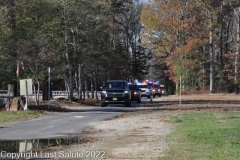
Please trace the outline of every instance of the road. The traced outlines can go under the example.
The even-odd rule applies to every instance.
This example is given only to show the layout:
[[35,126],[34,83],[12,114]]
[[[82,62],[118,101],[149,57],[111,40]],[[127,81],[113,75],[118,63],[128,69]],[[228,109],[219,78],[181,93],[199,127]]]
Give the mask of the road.
[[[84,130],[88,126],[90,126],[92,122],[100,121],[107,118],[111,118],[115,116],[121,115],[123,112],[131,110],[134,111],[143,104],[146,104],[150,99],[143,97],[141,105],[135,102],[132,102],[132,107],[124,107],[124,105],[118,105],[116,104],[105,107],[89,107],[78,109],[73,109],[72,112],[56,112],[34,119],[25,121],[9,123],[0,125],[1,134],[0,135],[0,140],[13,140],[40,139],[60,137],[65,136],[71,134],[79,133]],[[158,99],[157,97],[153,99]]]
[[[17,122],[4,124],[0,124],[0,140],[11,140],[34,139],[53,138],[65,136],[69,134],[73,134],[82,132],[87,126],[91,126],[91,123],[109,118],[120,115],[124,112],[131,111],[139,111],[141,107],[145,109],[158,109],[159,106],[163,110],[162,105],[167,104],[179,104],[180,97],[176,95],[167,96],[153,98],[153,103],[147,103],[151,100],[143,96],[142,103],[139,104],[135,102],[132,102],[132,107],[124,107],[124,105],[110,105],[106,107],[82,107],[70,108],[73,112],[55,112],[45,116],[38,118],[26,121]],[[235,104],[239,104],[239,95],[211,94],[207,94],[205,95],[198,96],[192,95],[186,95],[182,96],[182,103],[200,104],[204,103],[209,104],[204,106],[203,110],[208,108],[210,102],[214,106],[223,107],[224,109],[226,103],[229,105],[234,105],[232,108],[234,107],[239,111],[239,107]],[[176,105],[177,109],[183,108],[182,106]],[[191,105],[190,109],[196,109]],[[196,108],[199,109],[199,106]]]

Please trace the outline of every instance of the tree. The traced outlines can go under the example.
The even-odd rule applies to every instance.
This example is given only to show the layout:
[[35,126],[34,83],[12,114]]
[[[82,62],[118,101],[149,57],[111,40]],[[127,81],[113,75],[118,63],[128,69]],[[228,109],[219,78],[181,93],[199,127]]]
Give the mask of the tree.
[[16,82],[16,78],[12,78],[12,77],[16,77],[16,73],[12,71],[16,69],[16,59],[12,57],[16,57],[15,51],[16,47],[16,39],[14,35],[15,35],[16,29],[16,16],[15,1],[13,0],[9,0],[7,1],[1,1],[0,4],[0,32],[1,36],[0,43],[0,54],[2,65],[1,69],[1,73],[6,76],[0,78],[0,80],[1,84],[5,84],[8,83],[12,84]]
[[97,90],[98,85],[110,77],[112,78],[116,77],[128,79],[135,77],[140,77],[148,72],[149,64],[147,60],[151,58],[152,51],[140,45],[141,38],[139,34],[142,30],[142,26],[139,22],[139,16],[141,12],[141,5],[136,5],[135,1],[108,1],[99,0],[89,1],[85,0],[77,1],[64,0],[42,1],[29,0],[25,1],[16,1],[12,0],[7,3],[0,3],[0,10],[1,14],[0,25],[0,30],[2,37],[0,40],[0,54],[1,68],[6,67],[3,71],[7,76],[0,78],[2,84],[8,81],[16,82],[16,72],[16,63],[20,63],[20,78],[32,78],[34,85],[38,91],[46,84],[47,68],[51,66],[51,80],[64,80],[66,85],[66,90],[68,91],[70,100],[73,100],[73,90],[78,88],[79,99],[83,90],[91,86]]
[[[193,87],[197,89],[208,84],[210,92],[215,92],[216,90],[215,85],[220,90],[225,87],[220,88],[217,86],[224,86],[220,83],[225,83],[228,85],[232,85],[228,78],[223,78],[231,73],[231,68],[235,68],[235,72],[231,75],[236,75],[237,66],[233,59],[239,60],[236,57],[237,54],[230,59],[231,55],[229,51],[235,50],[232,44],[229,43],[230,33],[235,30],[232,26],[237,23],[233,19],[233,11],[239,6],[239,2],[220,1],[210,0],[205,1],[199,0],[181,1],[168,1],[162,0],[150,2],[144,6],[141,16],[141,21],[144,26],[144,31],[142,35],[144,45],[152,47],[154,55],[156,59],[156,65],[161,64],[165,75],[176,83],[178,84],[180,75],[182,77],[184,82],[184,86],[191,88]],[[192,78],[200,74],[198,79]],[[222,53],[227,50],[226,54]]]

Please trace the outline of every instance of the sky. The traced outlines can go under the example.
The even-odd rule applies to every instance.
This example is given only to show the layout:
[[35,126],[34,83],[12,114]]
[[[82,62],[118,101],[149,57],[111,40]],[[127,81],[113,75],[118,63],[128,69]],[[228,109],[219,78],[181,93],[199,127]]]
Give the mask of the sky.
[[[144,4],[148,2],[150,0],[139,0],[140,3],[144,3]],[[152,1],[153,0],[151,0],[151,1]]]

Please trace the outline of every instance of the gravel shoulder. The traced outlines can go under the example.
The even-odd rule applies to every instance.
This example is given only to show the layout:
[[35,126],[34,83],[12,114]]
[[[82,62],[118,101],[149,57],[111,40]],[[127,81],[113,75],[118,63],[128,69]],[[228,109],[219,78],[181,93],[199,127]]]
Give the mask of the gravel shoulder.
[[91,142],[74,145],[64,149],[64,152],[68,153],[71,152],[77,152],[86,153],[89,151],[104,151],[104,158],[97,157],[103,159],[156,159],[164,155],[167,151],[168,147],[165,141],[165,137],[174,130],[175,126],[167,122],[169,119],[169,114],[155,113],[128,113],[120,117],[103,121],[98,122],[91,126],[86,129],[81,135],[83,137],[94,140]]

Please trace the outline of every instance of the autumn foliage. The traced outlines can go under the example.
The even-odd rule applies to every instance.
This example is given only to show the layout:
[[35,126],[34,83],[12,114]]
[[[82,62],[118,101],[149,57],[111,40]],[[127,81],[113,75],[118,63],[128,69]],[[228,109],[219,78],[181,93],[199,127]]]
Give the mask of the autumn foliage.
[[[219,92],[232,92],[237,90],[240,78],[238,74],[239,66],[239,33],[240,1],[226,1],[222,0],[218,1],[210,0],[205,1],[189,0],[180,0],[176,1],[172,0],[154,0],[154,1],[147,3],[142,10],[141,21],[144,27],[144,31],[141,35],[143,39],[143,45],[150,45],[154,51],[154,55],[157,60],[156,63],[163,64],[159,67],[164,68],[164,73],[169,81],[174,81],[176,85],[176,90],[179,91],[180,84],[185,93],[193,93],[193,90],[201,90],[210,84],[210,67],[213,67],[214,71],[214,91]],[[210,58],[211,54],[214,57],[212,62]]]

